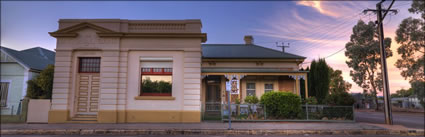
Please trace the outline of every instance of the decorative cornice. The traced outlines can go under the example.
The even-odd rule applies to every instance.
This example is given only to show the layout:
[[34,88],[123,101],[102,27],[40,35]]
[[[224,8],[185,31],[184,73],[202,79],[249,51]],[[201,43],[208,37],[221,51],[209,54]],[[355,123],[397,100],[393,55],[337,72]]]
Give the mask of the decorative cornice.
[[61,33],[49,32],[49,34],[53,37],[77,37],[78,35],[78,33]]
[[109,33],[117,32],[94,24],[88,22],[84,22],[71,26],[61,29],[60,29],[54,32],[61,33],[63,33],[74,32],[81,29],[88,27],[96,30],[100,32]]
[[98,31],[97,33],[99,37],[128,37],[149,38],[200,38],[202,42],[206,42],[207,38],[207,34],[205,33],[130,33],[116,32],[96,25],[86,22],[84,22],[79,24],[62,29],[58,30],[54,32],[49,32],[50,35],[54,37],[77,37],[79,33],[75,33],[75,31],[85,28],[90,28],[94,29]]
[[78,34],[73,32],[80,30],[84,28],[90,28],[95,30],[99,32],[100,33],[118,33],[114,31],[97,25],[91,24],[93,23],[84,22],[82,23],[81,23],[71,26],[61,29],[58,30],[54,32],[49,32],[50,35],[54,37],[74,37],[78,36]]
[[202,42],[206,42],[207,38],[207,34],[205,33],[96,33],[101,37],[130,37],[155,38],[201,38],[202,40]]

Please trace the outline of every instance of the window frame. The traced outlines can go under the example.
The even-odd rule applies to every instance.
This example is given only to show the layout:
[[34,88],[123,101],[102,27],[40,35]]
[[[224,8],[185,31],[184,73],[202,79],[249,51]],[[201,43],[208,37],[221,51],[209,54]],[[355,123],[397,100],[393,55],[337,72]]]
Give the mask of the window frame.
[[[246,85],[246,96],[250,96],[252,95],[249,95],[249,91],[253,91],[251,90],[255,91],[253,93],[255,94],[253,96],[256,96],[256,83],[254,82],[247,82]],[[248,88],[249,83],[250,84],[253,84],[254,85],[253,89],[252,89]]]
[[[0,82],[1,84],[3,83],[7,83],[7,88],[5,88],[6,90],[7,91],[5,96],[2,96],[2,98],[0,98],[1,101],[4,101],[4,103],[0,103],[0,107],[3,108],[3,107],[7,107],[8,102],[7,104],[7,102],[9,94],[9,93],[11,86],[11,82],[9,81],[2,81]],[[0,93],[1,94],[4,94],[2,93],[1,92],[0,90]]]
[[[172,81],[173,77],[172,72],[173,72],[173,68],[145,68],[141,67],[140,70],[141,70],[140,75],[140,89],[139,96],[172,96],[172,91],[171,89],[171,93],[143,93],[142,87],[143,77],[145,75],[147,75],[152,76],[150,75],[157,76],[171,76],[171,86],[173,82]],[[159,69],[162,71],[158,72],[155,72],[154,69]],[[150,71],[148,72],[144,71],[144,69],[149,69]],[[167,70],[169,71],[164,71]]]
[[[78,57],[78,73],[100,73],[101,65],[101,57]],[[85,59],[96,59],[100,60],[98,62],[98,67],[99,65],[98,71],[93,71],[83,72],[82,69],[82,65],[83,67],[82,62],[83,64],[82,60]],[[91,68],[93,68],[92,66]]]
[[[274,84],[272,83],[265,83],[264,86],[264,93],[270,92],[274,90]],[[272,88],[270,89],[272,90],[268,89],[267,90],[267,85],[271,85]]]

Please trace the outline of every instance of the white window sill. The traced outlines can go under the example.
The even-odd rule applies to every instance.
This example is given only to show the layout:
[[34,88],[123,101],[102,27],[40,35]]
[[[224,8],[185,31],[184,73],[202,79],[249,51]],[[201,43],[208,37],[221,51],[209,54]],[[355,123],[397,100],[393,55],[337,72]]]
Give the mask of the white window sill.
[[175,97],[169,96],[137,96],[136,95],[135,100],[175,100]]

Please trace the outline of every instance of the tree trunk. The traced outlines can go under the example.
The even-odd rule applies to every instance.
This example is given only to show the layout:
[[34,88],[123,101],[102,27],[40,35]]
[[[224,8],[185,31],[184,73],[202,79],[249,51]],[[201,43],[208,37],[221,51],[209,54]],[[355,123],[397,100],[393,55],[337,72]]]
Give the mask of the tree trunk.
[[376,93],[374,96],[375,100],[375,104],[376,104],[375,110],[378,111],[379,109],[378,98]]
[[373,91],[372,95],[374,96],[375,103],[376,105],[375,110],[378,111],[379,109],[378,99],[377,94],[376,85],[374,84],[374,80],[372,76],[371,85],[373,90],[372,93]]

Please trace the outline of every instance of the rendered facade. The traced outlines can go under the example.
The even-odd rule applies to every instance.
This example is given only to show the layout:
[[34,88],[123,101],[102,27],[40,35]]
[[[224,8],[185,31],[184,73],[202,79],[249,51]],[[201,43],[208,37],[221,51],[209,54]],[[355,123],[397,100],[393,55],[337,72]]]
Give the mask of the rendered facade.
[[202,25],[200,20],[131,20],[109,19],[61,19],[59,23],[59,29],[49,34],[57,39],[56,57],[52,105],[49,115],[49,123],[126,123],[149,122],[201,122],[202,112],[217,111],[218,107],[212,107],[226,102],[226,88],[230,88],[229,80],[238,81],[232,84],[232,88],[237,89],[231,98],[233,102],[238,97],[241,101],[248,95],[254,95],[260,97],[264,92],[277,91],[291,92],[300,95],[300,83],[300,79],[305,78],[307,73],[303,71],[298,71],[298,66],[306,58],[254,45],[252,36],[245,36],[246,44],[201,44],[207,41],[207,35],[201,31]]

